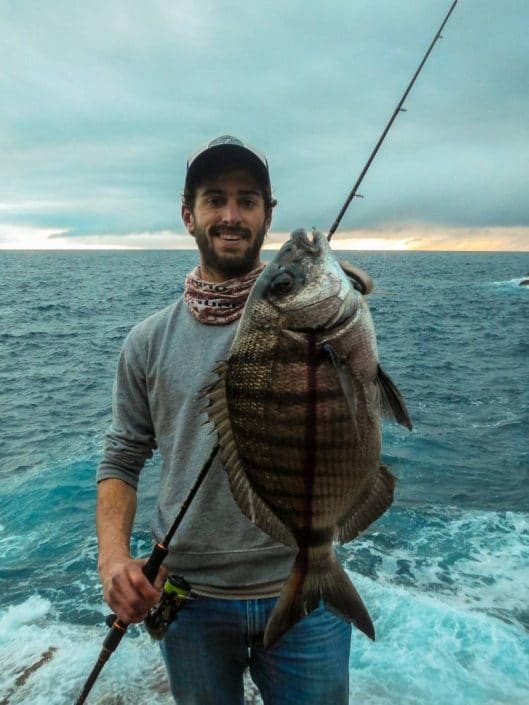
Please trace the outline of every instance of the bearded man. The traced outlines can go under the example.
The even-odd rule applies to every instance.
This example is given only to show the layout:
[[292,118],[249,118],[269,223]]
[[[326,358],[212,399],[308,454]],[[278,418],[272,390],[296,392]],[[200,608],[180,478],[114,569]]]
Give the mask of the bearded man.
[[119,359],[113,395],[113,422],[106,435],[104,455],[98,470],[97,526],[99,549],[99,571],[107,603],[124,623],[141,622],[158,599],[167,573],[183,576],[192,587],[192,595],[170,625],[161,644],[173,695],[178,705],[244,705],[243,674],[247,667],[266,705],[346,705],[348,701],[348,667],[351,627],[321,606],[297,624],[267,651],[261,642],[266,624],[296,554],[267,535],[242,515],[231,494],[228,477],[217,457],[169,547],[168,556],[152,586],[141,571],[145,561],[130,556],[130,540],[136,508],[136,490],[141,469],[156,448],[162,457],[162,472],[152,527],[155,542],[161,542],[212,449],[211,427],[205,426],[201,394],[218,362],[227,355],[251,287],[264,268],[259,255],[277,201],[273,200],[267,160],[257,149],[234,137],[224,136],[211,141],[188,159],[182,203],[182,220],[199,247],[200,264],[186,277],[183,297],[135,326],[126,338]]

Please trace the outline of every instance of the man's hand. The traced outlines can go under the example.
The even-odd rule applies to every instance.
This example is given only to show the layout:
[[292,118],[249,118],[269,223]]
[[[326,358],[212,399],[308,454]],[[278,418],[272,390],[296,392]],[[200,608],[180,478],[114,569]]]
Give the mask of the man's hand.
[[140,622],[147,614],[149,610],[158,600],[167,575],[165,567],[161,566],[153,586],[143,573],[142,568],[147,561],[130,559],[130,538],[136,507],[136,491],[122,480],[112,478],[99,482],[97,502],[97,526],[99,550],[98,568],[103,587],[105,600],[121,621],[126,624]]
[[128,558],[114,561],[100,567],[100,573],[105,599],[109,606],[122,622],[126,624],[141,622],[145,617],[152,606],[158,602],[168,571],[162,565],[155,580],[152,585],[141,570],[147,559],[136,560]]

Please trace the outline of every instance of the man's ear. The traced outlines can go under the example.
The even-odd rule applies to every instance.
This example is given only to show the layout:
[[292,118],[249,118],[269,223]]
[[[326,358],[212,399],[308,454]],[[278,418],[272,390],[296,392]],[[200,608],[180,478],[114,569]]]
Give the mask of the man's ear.
[[268,233],[269,229],[270,229],[272,220],[272,210],[270,209],[268,213],[265,216],[265,221],[264,223],[266,232]]
[[194,234],[195,224],[194,217],[192,211],[186,206],[182,204],[181,211],[181,216],[183,221],[186,228],[190,234]]
[[269,208],[266,209],[265,222],[265,226],[267,234],[269,230],[270,229],[272,220],[273,212],[274,207],[278,204],[276,199],[272,199],[271,203]]

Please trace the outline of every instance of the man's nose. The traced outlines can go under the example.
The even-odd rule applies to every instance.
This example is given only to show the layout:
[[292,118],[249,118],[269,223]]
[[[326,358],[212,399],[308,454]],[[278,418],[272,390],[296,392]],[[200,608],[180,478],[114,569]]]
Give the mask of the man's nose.
[[241,216],[238,204],[236,200],[229,199],[224,205],[223,209],[221,214],[222,222],[228,225],[239,225],[241,222]]

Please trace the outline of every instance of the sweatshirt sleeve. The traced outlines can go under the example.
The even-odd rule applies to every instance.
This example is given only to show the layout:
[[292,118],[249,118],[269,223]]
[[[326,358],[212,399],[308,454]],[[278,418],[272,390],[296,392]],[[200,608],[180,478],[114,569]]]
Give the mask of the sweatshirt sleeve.
[[138,484],[139,475],[147,459],[151,457],[156,446],[154,430],[148,400],[144,361],[135,344],[133,330],[126,338],[119,357],[117,372],[113,388],[112,403],[113,420],[105,436],[103,457],[97,471],[97,481],[112,478],[121,479],[136,489]]

